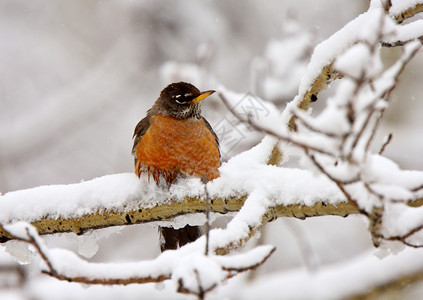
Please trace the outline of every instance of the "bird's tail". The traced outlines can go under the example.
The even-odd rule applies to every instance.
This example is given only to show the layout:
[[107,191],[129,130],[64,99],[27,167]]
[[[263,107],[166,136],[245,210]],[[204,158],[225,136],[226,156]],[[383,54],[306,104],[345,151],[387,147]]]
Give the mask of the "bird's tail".
[[186,244],[194,241],[203,234],[200,226],[192,226],[188,225],[183,228],[177,229],[166,227],[159,227],[160,239],[160,244],[161,252],[171,249],[176,249]]

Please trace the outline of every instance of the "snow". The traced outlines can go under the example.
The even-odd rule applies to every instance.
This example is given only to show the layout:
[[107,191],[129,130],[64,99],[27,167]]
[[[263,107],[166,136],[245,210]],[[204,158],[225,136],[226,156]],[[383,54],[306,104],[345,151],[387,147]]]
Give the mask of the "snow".
[[[365,176],[368,181],[386,185],[386,186],[390,186],[394,185],[405,188],[409,191],[419,186],[423,181],[423,172],[419,171],[407,170],[401,170],[397,164],[391,160],[383,156],[377,154],[368,157],[368,164],[366,164],[368,168],[365,170],[363,176]],[[416,196],[418,197],[423,195],[423,193],[421,193]]]
[[[139,285],[129,285],[125,286],[121,285],[106,286],[98,285],[93,285],[89,286],[73,283],[63,282],[47,276],[38,277],[29,282],[27,288],[35,299],[54,300],[60,299],[65,300],[76,300],[110,299],[131,300],[142,295],[143,299],[171,300],[195,300],[197,297],[175,293],[177,284],[172,281],[168,281],[165,283],[159,283],[163,286],[163,290],[157,290],[155,283],[151,283]],[[29,298],[16,298],[19,299],[26,300]]]
[[374,56],[371,52],[371,50],[368,45],[360,43],[353,46],[349,49],[342,55],[336,59],[334,67],[342,74],[353,78],[358,79],[362,76],[366,77],[371,78],[378,74],[382,69],[383,65],[380,59],[380,55]]
[[355,78],[359,78],[364,72],[363,68],[365,68],[370,61],[370,49],[365,45],[361,44],[357,44],[349,49],[345,54],[336,59],[335,68],[340,72],[351,77]]
[[135,174],[127,173],[108,175],[91,180],[75,184],[42,186],[34,188],[7,193],[0,198],[0,201],[4,206],[0,213],[0,223],[4,224],[23,220],[30,222],[43,217],[48,217],[53,219],[61,217],[71,217],[75,218],[107,209],[112,210],[120,209],[131,210],[140,207],[152,207],[157,204],[158,198],[165,197],[155,193],[159,189],[152,183],[147,181],[145,177],[139,180]]
[[302,79],[300,84],[298,96],[301,98],[307,91],[310,87],[313,81],[319,76],[322,69],[329,64],[338,56],[356,42],[360,40],[366,41],[372,44],[375,42],[377,30],[373,29],[379,27],[380,21],[383,16],[383,11],[380,9],[370,9],[370,10],[362,14],[347,24],[343,28],[315,47],[315,48],[305,74]]
[[[422,225],[423,207],[409,207],[402,204],[396,203],[391,203],[386,205],[384,214],[383,219],[383,234],[388,237],[393,236],[402,236],[407,234],[415,228],[417,228]],[[415,244],[419,245],[423,245],[423,237],[420,232],[420,236],[416,234],[417,240],[410,238],[406,241],[414,241]]]
[[269,64],[271,65],[275,75],[284,75],[286,71],[290,69],[290,64],[300,59],[305,49],[310,46],[310,35],[306,33],[302,33],[298,36],[292,36],[281,41],[279,40],[270,40],[265,50],[265,57],[269,60]]
[[180,278],[184,280],[184,286],[189,287],[195,290],[198,286],[194,270],[198,270],[203,287],[209,287],[213,284],[224,280],[225,273],[222,268],[230,268],[241,269],[258,263],[271,252],[274,248],[270,246],[262,246],[243,254],[235,255],[229,257],[213,256],[204,256],[202,247],[205,238],[202,239],[186,247],[176,250],[166,251],[153,260],[148,261],[121,263],[117,264],[113,263],[89,263],[83,260],[70,251],[62,249],[48,249],[48,256],[56,270],[61,274],[71,277],[78,277],[82,276],[91,279],[123,279],[147,277],[156,278],[160,276],[167,276],[178,282]]
[[[384,10],[378,2],[376,5],[371,5],[370,9],[347,24],[343,28],[315,47],[313,54],[304,74],[301,79],[298,94],[288,105],[288,109],[285,110],[284,115],[285,124],[290,118],[292,112],[296,111],[299,102],[311,87],[313,82],[320,74],[322,69],[336,59],[335,66],[341,72],[356,78],[365,70],[372,76],[379,71],[382,65],[380,60],[370,60],[369,48],[362,44],[353,45],[358,42],[365,42],[371,45],[376,43],[380,33],[382,33],[381,41],[390,42],[394,42],[398,40],[404,41],[408,41],[422,36],[423,20],[419,20],[405,25],[398,25],[391,19],[384,15]],[[363,60],[369,62],[370,64],[363,63]],[[379,29],[381,24],[383,24],[382,29]]]
[[[34,227],[24,222],[14,224],[5,226],[5,229],[23,239],[28,240],[28,236],[23,232],[30,232],[31,236],[40,247],[54,269],[59,274],[72,278],[79,277],[90,279],[117,279],[158,278],[163,276],[170,278],[176,283],[183,283],[183,287],[197,293],[202,289],[206,290],[226,280],[228,269],[241,270],[253,267],[260,263],[274,251],[274,246],[261,246],[242,254],[235,254],[229,257],[225,257],[212,255],[204,256],[204,236],[195,242],[177,250],[166,251],[153,260],[147,261],[123,263],[90,263],[80,258],[71,251],[63,249],[49,249],[45,246],[44,242],[38,235]],[[46,263],[41,261],[42,269],[49,272]]]
[[233,91],[229,90],[222,85],[218,86],[218,92],[223,95],[234,112],[238,116],[243,120],[247,120],[250,118],[251,121],[256,122],[265,123],[272,127],[284,127],[281,118],[281,112],[272,102],[266,101],[255,95],[249,92],[245,94],[237,93]]
[[403,12],[411,8],[413,8],[418,4],[423,4],[423,1],[421,0],[391,0],[391,4],[392,4],[389,10],[389,13],[394,16],[399,15]]
[[283,38],[279,39],[271,39],[267,44],[262,57],[255,58],[252,65],[253,70],[255,73],[259,93],[260,91],[266,99],[276,101],[290,98],[295,94],[302,75],[306,67],[306,63],[305,58],[308,57],[310,49],[312,48],[312,34],[302,29],[300,25],[295,21],[290,19],[285,19],[282,25],[283,33]]
[[[314,36],[290,23],[283,23],[288,32],[269,39],[279,27],[272,20],[289,19],[280,8],[286,9],[286,3],[272,4],[246,3],[247,15],[234,4],[185,6],[185,1],[175,9],[166,4],[141,3],[90,6],[90,20],[98,20],[99,10],[110,28],[85,22],[78,13],[86,8],[60,9],[53,5],[39,11],[21,4],[6,11],[20,28],[28,24],[28,15],[41,16],[42,24],[51,24],[51,19],[64,20],[64,26],[51,26],[57,34],[52,36],[46,28],[34,33],[38,18],[30,17],[31,29],[19,38],[10,31],[14,24],[3,17],[2,31],[9,38],[5,48],[19,51],[2,51],[4,62],[17,61],[4,68],[6,112],[3,129],[3,163],[2,192],[52,182],[76,182],[80,179],[132,169],[128,152],[132,127],[155,98],[161,86],[171,81],[186,80],[206,89],[215,88],[220,82],[239,91],[251,90],[261,98],[280,102],[294,97],[302,75],[300,91],[306,91],[326,63],[335,61],[335,69],[356,79],[364,69],[371,78],[375,59],[359,39],[371,43],[380,32],[382,42],[406,41],[422,35],[423,21],[412,19],[399,26],[385,18],[383,33],[377,28],[382,21],[376,13],[388,1],[373,0],[369,12],[352,21],[350,30],[342,30],[331,43],[324,43],[315,51],[310,66],[305,63],[312,49],[313,40],[334,31],[333,23],[342,24],[363,7],[352,2],[325,1],[319,3],[291,2],[291,15],[298,11],[298,20],[309,23]],[[373,284],[421,267],[422,256],[407,250],[401,242],[382,243],[391,255],[380,261],[370,252],[355,259],[317,268],[313,275],[301,268],[295,269],[299,245],[281,232],[284,222],[280,220],[267,225],[260,241],[252,240],[248,246],[261,242],[279,243],[279,261],[271,261],[250,278],[234,278],[226,285],[207,295],[207,299],[313,298],[324,299],[343,298],[366,291]],[[260,216],[275,204],[311,205],[322,199],[336,204],[345,200],[339,190],[306,159],[302,150],[287,143],[278,145],[284,154],[282,166],[297,166],[298,158],[302,169],[267,166],[266,162],[277,140],[267,137],[258,146],[234,158],[230,143],[223,143],[225,162],[221,169],[222,177],[207,185],[211,197],[248,196],[244,206],[224,230],[216,229],[211,232],[211,247],[223,246],[249,234],[251,228],[260,225]],[[105,276],[143,274],[142,270],[173,271],[173,280],[158,284],[104,287],[62,282],[43,275],[34,276],[35,262],[23,287],[15,288],[23,291],[21,297],[10,295],[0,288],[0,298],[73,299],[133,299],[135,294],[147,299],[185,299],[191,297],[175,293],[179,278],[183,278],[189,288],[197,290],[199,279],[205,287],[223,279],[220,267],[231,266],[240,268],[264,256],[270,246],[231,256],[203,257],[204,237],[195,245],[160,257],[159,261],[136,265],[89,264],[73,253],[48,250],[51,256],[77,274],[104,272]],[[75,217],[106,210],[129,210],[166,203],[171,197],[176,201],[204,194],[204,185],[198,180],[181,180],[167,192],[130,173],[106,176],[73,185],[47,186],[9,193],[0,197],[0,224],[21,220],[32,221],[40,218]],[[421,197],[423,190],[411,193],[422,181],[421,172],[401,170],[391,159],[365,154],[360,143],[353,165],[317,153],[314,157],[334,176],[345,181],[360,174],[373,190],[384,196],[385,210],[381,233],[387,236],[405,234],[421,224],[422,209],[391,202]],[[346,231],[338,223],[354,220],[361,224],[362,216],[344,219],[333,217],[311,218],[297,225],[312,224],[298,239],[313,236],[312,250],[322,263],[339,260],[363,250],[354,247],[361,238],[370,244],[370,234],[364,226]],[[95,261],[130,260],[127,249],[140,252],[150,243],[157,246],[157,233],[152,229],[152,236],[124,234],[118,246],[105,239],[119,227],[86,232],[78,238],[78,253],[88,258],[96,252],[101,241],[105,253],[113,253],[113,257],[98,253]],[[353,96],[357,83],[345,76],[338,84],[324,111],[315,118],[306,113],[300,116],[319,130],[340,136],[358,127],[351,127],[345,107]],[[292,111],[299,115],[294,102],[285,120],[277,114],[268,119],[261,116],[252,121],[308,145],[314,145],[337,156],[339,144],[318,136],[297,122],[301,138],[291,135],[284,127]],[[419,168],[419,126],[411,126],[415,134],[410,136],[397,125],[392,125],[399,133],[387,149],[387,154],[394,146],[396,160],[414,169]],[[359,96],[354,104],[359,115],[372,106],[378,109],[388,108],[387,101],[376,99],[393,84],[395,68],[373,83],[374,91]],[[419,64],[418,60],[414,65],[414,74],[404,77],[407,88],[415,98],[412,108],[406,106],[407,94],[402,91],[399,96],[401,109],[386,119],[390,122],[410,113],[418,115],[420,105],[418,100]],[[367,211],[382,203],[361,184],[346,187]],[[11,60],[9,56],[35,47],[20,47],[27,36],[41,37],[44,46],[35,51],[35,60]],[[15,240],[3,244],[21,263],[30,262],[33,254],[30,247]],[[204,214],[178,216],[170,222],[156,222],[152,225],[181,227],[187,224],[204,224]],[[235,123],[242,135],[241,148],[246,149],[258,143],[263,136],[243,124]],[[82,49],[66,29],[99,28],[110,34],[107,39],[98,34],[86,33]],[[216,116],[208,119],[213,126],[224,115],[216,95],[209,103],[214,108],[203,112]],[[391,16],[422,1],[392,0]],[[47,48],[53,49],[53,63],[37,64],[37,56],[42,57]],[[246,95],[241,92],[228,96],[234,105]],[[249,85],[250,68],[257,69],[255,86]],[[423,240],[419,232],[406,240],[420,245]],[[133,230],[148,230],[150,226],[125,226]],[[188,62],[166,62],[161,69],[159,64],[170,58]],[[55,57],[54,43],[63,57],[63,61]],[[263,56],[251,63],[252,56],[263,50]],[[56,79],[44,75],[58,68]],[[120,21],[110,23],[110,15],[121,16]],[[57,242],[61,237],[55,234],[45,239]],[[256,97],[266,109],[273,110],[263,99]],[[282,273],[269,274],[268,264]],[[25,236],[25,227],[15,229],[20,236]],[[197,42],[206,40],[209,46],[196,47]],[[317,105],[325,101],[326,95],[321,93]],[[84,55],[95,67],[84,64]],[[57,89],[50,78],[64,86]],[[334,8],[341,7],[346,8],[334,14]],[[316,220],[325,226],[312,226]],[[337,234],[345,239],[332,240]],[[77,15],[77,26],[71,22]],[[261,19],[268,31],[262,30]],[[321,22],[323,11],[327,19]],[[401,250],[396,257],[391,254]]]
[[257,227],[261,224],[262,218],[270,204],[269,199],[260,192],[262,191],[255,191],[249,195],[242,208],[228,224],[225,229],[216,229],[210,232],[210,249],[223,248],[233,243],[237,243],[241,240],[247,238],[251,229]]
[[[297,95],[288,105],[283,114],[284,121],[286,125],[291,117],[292,112],[295,112],[299,103],[303,98],[306,93],[311,87],[316,78],[321,74],[322,69],[331,63],[354,44],[359,41],[364,41],[370,44],[376,43],[378,29],[381,21],[384,17],[384,12],[382,8],[378,7],[374,7],[352,20],[341,29],[315,47],[309,63],[303,76],[302,76]],[[363,50],[359,50],[360,54],[355,50],[347,56],[363,56]],[[338,62],[338,67],[344,67],[345,71],[347,60],[342,61],[340,66]],[[358,73],[356,69],[354,73]]]
[[298,269],[270,275],[261,278],[254,282],[247,285],[242,284],[242,288],[236,290],[239,299],[256,299],[263,295],[282,295],[287,299],[338,299],[360,294],[376,286],[381,286],[403,275],[410,274],[421,271],[423,267],[423,252],[418,249],[407,249],[395,256],[389,256],[382,260],[374,256],[372,251],[362,254],[351,260],[336,264],[320,267],[317,273],[311,273],[303,269]]
[[28,226],[26,222],[20,222],[22,221],[11,224],[8,224],[3,226],[4,229],[11,234],[17,237],[18,238],[23,239],[27,238],[28,234],[29,233],[33,235],[33,234],[37,234],[37,231],[32,226]]
[[[76,236],[76,240],[78,245],[78,253],[86,258],[90,258],[94,256],[97,252],[99,248],[98,241],[104,238],[108,238],[112,234],[119,233],[123,226],[116,226],[114,227],[106,228],[94,230],[90,230],[82,235],[77,237]],[[72,237],[67,237],[70,239]]]
[[163,255],[154,261],[145,261],[137,263],[133,262],[116,264],[114,263],[90,263],[80,258],[72,252],[64,249],[57,248],[48,250],[50,260],[57,272],[70,277],[78,277],[83,276],[92,279],[98,278],[101,279],[113,279],[117,278],[126,279],[133,277],[156,277],[160,275],[170,275],[171,261],[168,255]]
[[193,254],[195,255],[185,256],[179,259],[179,265],[172,274],[172,279],[176,282],[183,281],[185,287],[192,291],[200,292],[200,285],[205,290],[210,288],[217,283],[223,282],[226,278],[226,274],[222,270],[221,266],[215,261],[201,254]]
[[246,265],[245,262],[249,262],[249,264],[254,265],[259,263],[263,257],[266,257],[270,253],[276,249],[272,246],[266,245],[268,246],[260,246],[253,249],[247,252],[241,253],[237,253],[236,255],[214,256],[214,259],[224,268],[244,269]]
[[2,266],[15,265],[14,262],[15,261],[11,258],[12,257],[5,252],[3,248],[0,248],[0,265]]
[[3,227],[6,231],[20,239],[25,240],[21,241],[13,240],[14,243],[6,244],[6,251],[11,254],[18,263],[23,264],[29,264],[32,260],[33,254],[35,251],[33,245],[26,244],[24,241],[33,240],[37,242],[38,246],[42,251],[46,251],[47,247],[44,241],[39,236],[36,228],[29,224],[22,221],[11,224],[3,225]]
[[396,26],[396,31],[392,36],[388,36],[385,41],[388,42],[394,42],[398,40],[401,41],[410,41],[418,38],[422,36],[423,34],[422,32],[423,20],[417,20],[411,23],[399,26]]
[[[316,129],[326,133],[332,134],[336,134],[340,136],[347,133],[350,129],[350,124],[348,121],[346,113],[343,109],[342,105],[337,97],[327,99],[327,105],[324,111],[315,118],[313,120],[313,124],[316,128]],[[300,114],[302,118],[306,120],[310,120],[308,114],[302,113],[304,114]],[[327,121],[330,120],[330,122]]]
[[18,241],[12,240],[5,244],[5,251],[10,254],[11,257],[17,262],[22,265],[31,264],[34,256],[33,249],[28,246],[28,244]]
[[[53,218],[76,218],[96,212],[120,210],[128,211],[143,208],[150,208],[161,203],[167,203],[171,198],[181,200],[186,196],[196,196],[204,194],[204,187],[198,179],[181,180],[168,191],[158,189],[153,182],[148,182],[146,177],[138,179],[135,174],[127,173],[109,175],[76,184],[44,186],[8,193],[0,197],[0,223],[5,224],[20,221],[30,222],[44,217]],[[228,162],[223,164],[220,170],[221,176],[208,185],[208,191],[211,197],[227,198],[233,196],[240,196],[252,193],[255,189],[259,200],[262,195],[276,200],[271,204],[295,204],[312,205],[320,201],[327,200],[334,204],[345,200],[335,185],[323,176],[317,176],[311,172],[306,170],[283,168],[267,165],[266,163],[275,144],[276,140],[267,136],[259,145],[235,157]]]
[[[339,192],[334,184],[328,180],[323,176],[317,176],[310,171],[291,168],[282,168],[265,164],[269,154],[274,145],[275,141],[272,137],[266,137],[260,144],[247,151],[233,158],[227,163],[223,164],[221,168],[221,177],[214,181],[210,186],[209,191],[211,195],[217,194],[230,195],[235,193],[242,194],[250,194],[257,189],[261,190],[258,196],[262,195],[269,198],[274,199],[274,204],[297,204],[312,205],[321,200],[326,198],[330,202],[336,203],[344,199]],[[313,193],[318,191],[322,192],[326,196],[321,198],[315,198]]]
[[[287,115],[283,116],[280,112],[274,105],[274,104],[254,96],[260,106],[249,110],[239,103],[234,102],[240,99],[240,95],[228,90],[221,86],[218,91],[223,94],[235,112],[242,120],[247,120],[250,115],[249,121],[258,128],[253,130],[258,132],[262,131],[264,132],[268,131],[281,138],[281,142],[285,143],[288,140],[306,146],[314,147],[324,152],[331,153],[338,147],[337,142],[332,139],[330,139],[323,135],[303,135],[293,134],[285,124],[283,121]],[[297,113],[304,115],[303,111]],[[249,98],[248,96],[244,96],[244,98]],[[275,145],[277,141],[273,141]]]
[[[259,145],[234,157],[220,168],[221,176],[206,186],[210,197],[229,198],[227,197],[249,195],[242,208],[230,222],[225,230],[215,229],[210,232],[210,249],[224,247],[249,236],[250,228],[260,227],[262,217],[270,207],[277,205],[299,204],[311,206],[320,201],[335,204],[346,200],[336,186],[324,176],[305,170],[276,167],[267,165],[270,154],[277,141],[271,137],[265,137]],[[47,216],[51,218],[71,218],[80,217],[87,213],[112,210],[120,208],[129,209],[137,209],[168,202],[172,198],[176,201],[183,200],[185,196],[193,196],[204,195],[204,185],[197,179],[181,180],[168,191],[158,191],[144,178],[139,179],[133,174],[115,174],[76,184],[43,187],[8,193],[0,198],[2,209],[0,223],[6,224],[17,220],[32,221]],[[78,252],[85,257],[92,257],[98,250],[97,241],[120,229],[121,228],[90,231],[78,239]],[[203,214],[192,214],[178,217],[170,222],[160,222],[154,223],[163,226],[182,227],[187,224],[196,225],[204,224],[206,220]],[[72,256],[66,258],[68,265],[65,270],[77,265]],[[18,256],[21,262],[29,262],[27,250]],[[148,264],[141,267],[143,271],[150,273],[157,265],[147,268]],[[35,206],[34,201],[38,206],[31,211],[19,208]],[[67,251],[55,250],[58,257]],[[151,197],[151,188],[155,189],[157,195]],[[19,250],[12,241],[11,248]],[[66,205],[59,204],[58,200],[65,201]],[[85,266],[80,266],[77,270],[83,270]],[[126,276],[123,272],[115,276]],[[40,199],[52,199],[52,201],[45,201]],[[169,260],[162,265],[170,264]],[[199,243],[204,243],[202,238]],[[92,274],[98,274],[98,270]]]

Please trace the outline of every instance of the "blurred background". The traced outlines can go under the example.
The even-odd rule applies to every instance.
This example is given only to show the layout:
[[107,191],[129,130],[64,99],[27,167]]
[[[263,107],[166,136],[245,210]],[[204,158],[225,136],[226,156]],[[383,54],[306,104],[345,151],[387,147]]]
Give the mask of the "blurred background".
[[[167,84],[174,81],[185,80],[194,83],[201,89],[216,89],[220,84],[241,94],[251,92],[282,107],[295,96],[300,78],[315,45],[329,36],[367,9],[369,1],[327,0],[267,1],[200,1],[108,0],[102,1],[0,0],[0,193],[44,185],[74,183],[109,174],[134,171],[131,153],[133,129]],[[279,247],[277,253],[259,272],[264,274],[292,268],[336,262],[351,257],[371,247],[365,223],[359,218],[328,217],[304,221],[279,220],[270,224],[259,242],[270,243]],[[423,60],[421,54],[409,64],[392,98],[391,106],[376,140],[377,150],[385,135],[392,132],[394,138],[385,153],[403,168],[423,170],[422,108],[422,93]],[[155,257],[158,253],[157,232],[152,226],[133,226],[100,241],[100,250],[92,259],[96,261],[117,261]],[[71,285],[26,272],[32,281],[26,281],[26,292],[9,293],[15,298],[54,299]],[[204,114],[213,126],[227,113],[216,95],[205,102]],[[68,299],[92,299],[102,289],[98,287],[78,288],[76,294],[69,294]],[[48,240],[50,244],[77,248],[78,238],[65,236]],[[225,159],[259,141],[259,137],[255,135],[239,145]],[[399,49],[383,50],[384,61],[388,65],[400,54]],[[315,107],[317,111],[331,91],[320,95]],[[175,294],[167,294],[147,285],[155,297]],[[0,255],[0,264],[9,265],[9,259]],[[48,293],[39,287],[44,284],[54,288]]]

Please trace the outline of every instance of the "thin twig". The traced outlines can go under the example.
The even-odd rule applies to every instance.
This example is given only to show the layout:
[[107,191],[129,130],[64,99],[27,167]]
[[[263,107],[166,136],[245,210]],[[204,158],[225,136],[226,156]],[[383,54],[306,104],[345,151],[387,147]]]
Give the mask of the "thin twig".
[[193,271],[195,275],[196,283],[197,281],[198,289],[199,291],[197,295],[199,300],[203,300],[205,296],[206,290],[205,292],[202,286],[200,277],[199,273],[197,269],[194,269]]
[[45,263],[48,270],[42,270],[42,273],[53,277],[59,280],[64,281],[81,283],[86,284],[116,285],[114,284],[125,285],[139,283],[161,282],[165,280],[170,279],[170,275],[159,275],[156,277],[133,277],[125,279],[99,278],[90,278],[82,276],[78,276],[72,277],[62,274],[57,271],[48,257],[48,254],[44,252],[38,241],[38,237],[32,235],[28,228],[26,228],[28,239],[22,238],[14,235],[10,232],[5,229],[2,229],[5,231],[16,240],[27,243],[33,246],[39,254]]
[[419,225],[411,230],[407,233],[403,235],[397,236],[393,236],[389,237],[379,236],[382,238],[386,240],[393,241],[399,241],[403,243],[408,246],[415,248],[423,248],[423,244],[417,245],[411,243],[407,241],[407,239],[416,233],[422,230],[423,230],[423,225]]
[[379,126],[385,111],[385,109],[381,109],[380,111],[379,109],[379,116],[377,116],[375,117],[375,121],[371,131],[371,133],[367,140],[365,148],[366,153],[368,153],[372,142],[373,141],[376,134],[377,130]]
[[227,99],[223,94],[219,92],[219,95],[225,105],[235,117],[239,119],[240,121],[249,125],[253,128],[264,133],[275,137],[281,140],[292,144],[300,148],[312,150],[316,152],[330,156],[333,156],[333,154],[323,149],[316,147],[312,145],[308,145],[301,142],[295,140],[290,137],[283,135],[270,129],[264,127],[252,121],[253,120],[249,117],[246,119],[239,115],[232,107]]
[[264,264],[273,253],[275,252],[276,248],[275,246],[262,260],[253,265],[246,267],[232,268],[228,268],[222,267],[223,270],[228,271],[228,279],[231,278],[240,273],[248,271],[252,271],[256,269],[260,266]]
[[[155,277],[149,276],[139,277],[135,276],[128,278],[90,278],[83,276],[69,276],[58,272],[52,263],[49,258],[48,252],[45,252],[43,248],[40,244],[40,239],[37,234],[33,235],[27,227],[26,230],[28,239],[17,236],[5,229],[3,230],[15,240],[24,242],[33,246],[39,254],[47,266],[47,270],[42,270],[42,273],[53,277],[59,280],[86,284],[115,285],[141,284],[145,283],[160,282],[171,279],[172,274],[159,274]],[[265,263],[265,262],[275,250],[274,247],[269,253],[258,262],[242,267],[227,267],[221,266],[222,270],[228,272],[226,278],[230,278],[242,272],[252,270]],[[198,296],[199,294],[188,290],[182,284],[181,288],[181,292],[194,294]],[[216,287],[217,282],[207,289],[202,289],[204,295]]]
[[412,192],[416,192],[422,189],[423,189],[423,184],[421,184],[421,185],[411,189]]
[[353,152],[354,152],[357,145],[369,123],[373,114],[375,111],[373,107],[369,110],[369,111],[366,118],[361,127],[357,135],[356,135],[352,144],[350,152],[348,156],[351,157],[352,157]]
[[197,292],[185,287],[182,279],[179,279],[178,284],[178,292],[180,293],[197,296],[198,299],[201,300],[205,299],[205,295],[212,290],[217,287],[217,283],[212,284],[209,288],[205,289],[201,286],[198,270],[194,268],[194,272],[196,280],[198,285],[199,291]]
[[321,134],[323,134],[328,137],[333,138],[338,138],[340,137],[338,134],[325,131],[316,128],[307,121],[301,116],[293,112],[290,114],[304,125],[304,127],[305,127],[311,131]]
[[207,256],[209,253],[209,242],[210,224],[210,216],[209,218],[210,212],[210,205],[209,203],[210,199],[208,190],[207,185],[207,183],[204,183],[205,196],[206,206],[205,214],[206,214],[205,233],[206,242],[205,245],[205,255]]
[[29,239],[29,243],[36,248],[37,251],[47,266],[48,269],[51,274],[56,277],[57,275],[58,277],[58,273],[48,258],[47,254],[43,251],[37,240],[31,233],[28,227],[27,226],[26,231]]
[[350,202],[355,206],[356,206],[359,211],[363,214],[367,216],[368,216],[368,213],[364,210],[360,208],[356,200],[355,201],[345,188],[343,183],[338,180],[326,171],[324,167],[316,160],[313,154],[310,154],[307,150],[306,153],[317,168],[324,174],[333,182],[335,183],[348,200]]
[[[369,109],[367,116],[358,133],[353,141],[348,157],[351,158],[356,147],[359,141],[363,135],[365,130],[367,127],[375,111],[374,102],[375,104],[376,99],[373,99],[367,107],[362,109]],[[356,88],[354,92],[354,97],[357,97],[364,84],[368,82],[372,83],[371,76],[368,76],[368,69],[362,72],[361,76],[357,79],[352,79],[357,82]],[[375,40],[375,43],[362,42],[369,48],[371,54],[374,61],[378,53],[378,44]],[[380,24],[378,34],[378,40],[380,40],[382,36],[382,30],[384,22],[384,15],[381,15],[380,20]],[[353,109],[353,102],[351,99],[351,108]]]
[[384,142],[381,148],[378,153],[380,155],[382,154],[387,146],[391,141],[392,139],[392,135],[393,137],[392,133],[388,133],[390,134],[386,137]]
[[[393,78],[394,79],[392,84],[381,94],[383,99],[387,102],[388,102],[393,91],[397,85],[399,81],[399,77],[402,73],[404,71],[405,67],[411,60],[414,57],[421,47],[419,46],[414,49],[407,54],[408,53],[404,54],[403,55],[399,61],[401,61],[401,63],[400,67],[394,75]],[[373,125],[372,133],[367,142],[366,149],[367,150],[368,150],[373,139],[375,135],[377,129],[384,114],[385,110],[385,108],[381,109],[374,126]],[[421,40],[420,41],[421,44],[423,41]],[[383,150],[384,148],[387,145],[384,145]],[[383,152],[382,148],[381,151]]]
[[[381,46],[384,47],[390,48],[395,47],[405,46],[406,44],[415,40],[416,39],[411,39],[409,40],[398,40],[390,42],[384,41],[381,42]],[[423,38],[423,37],[420,37],[417,39],[422,40]]]

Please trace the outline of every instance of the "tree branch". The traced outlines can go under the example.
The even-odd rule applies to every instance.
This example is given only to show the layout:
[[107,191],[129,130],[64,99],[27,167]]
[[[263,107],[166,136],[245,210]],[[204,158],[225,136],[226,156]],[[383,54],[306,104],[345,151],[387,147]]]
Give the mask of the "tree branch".
[[[78,218],[63,218],[51,219],[46,217],[32,222],[31,223],[37,230],[40,235],[67,232],[73,232],[77,234],[82,234],[89,230],[117,226],[148,223],[158,221],[171,220],[177,216],[195,213],[204,213],[206,210],[206,203],[197,197],[192,198],[185,198],[183,202],[173,201],[171,203],[149,208],[142,208],[125,212],[121,211],[103,211],[91,214],[88,214]],[[279,205],[272,207],[266,215],[265,222],[281,217],[293,217],[303,219],[307,217],[330,215],[336,215],[344,217],[350,214],[357,214],[358,210],[354,204],[346,202],[342,202],[336,205],[326,204],[324,198],[322,201],[312,206],[306,206],[301,204],[287,205]],[[240,210],[248,196],[242,196],[225,199],[217,198],[210,198],[210,211],[216,213],[225,214],[229,212],[236,212]],[[0,243],[13,239],[0,225]]]
[[411,285],[412,284],[417,284],[423,282],[423,269],[419,270],[408,274],[402,274],[394,279],[375,286],[368,290],[363,293],[354,295],[345,299],[352,300],[367,300],[389,298],[393,295],[398,295],[398,292]]
[[423,12],[423,3],[419,3],[414,6],[409,8],[406,10],[394,16],[394,19],[398,22],[400,23],[407,19],[408,19],[419,13]]
[[[318,94],[326,89],[330,83],[342,77],[333,67],[333,61],[322,68],[320,74],[316,77],[308,90],[302,97],[298,104],[298,108],[304,110],[308,110],[312,103],[316,101]],[[288,124],[291,129],[295,131],[296,129],[296,123],[295,125],[296,116],[292,115],[290,119]]]
[[[333,67],[334,61],[336,57],[333,57],[331,61],[326,65],[322,67],[320,73],[314,80],[307,91],[304,95],[300,95],[301,99],[299,102],[297,107],[303,110],[308,110],[312,103],[316,101],[319,93],[323,91],[334,81],[343,77],[341,73],[340,75]],[[418,13],[423,12],[423,4],[418,4],[415,6],[410,8],[398,15],[393,17],[396,21],[400,23],[405,20],[412,17]],[[387,41],[379,41],[383,47],[390,47],[403,46],[408,43],[416,39],[412,39],[410,40],[405,40],[389,42]],[[295,120],[296,122],[296,116],[292,115],[289,121],[289,127],[295,131],[296,127]],[[421,35],[418,39],[423,43],[423,38]],[[357,43],[358,41],[355,42],[351,44]]]
[[[76,256],[71,252],[63,249],[58,258],[57,254],[48,249],[45,245],[43,241],[32,226],[26,223],[20,223],[9,226],[4,231],[16,240],[32,245],[45,263],[45,268],[42,272],[59,280],[79,283],[90,284],[113,285],[118,284],[122,285],[161,282],[165,280],[171,279],[174,272],[181,266],[177,264],[169,266],[168,262],[169,256],[176,258],[184,258],[199,254],[194,250],[199,247],[190,247],[187,245],[180,249],[164,254],[152,261],[139,262],[137,266],[132,268],[130,272],[121,272],[127,268],[128,263],[118,264],[106,264],[90,263]],[[184,283],[185,276],[176,278],[179,287],[177,292],[196,295],[202,300],[206,293],[217,287],[220,282],[233,277],[240,273],[255,269],[265,263],[270,256],[274,253],[276,247],[266,246],[261,246],[247,252],[229,257],[215,256],[210,256],[204,255],[203,258],[218,265],[224,276],[212,283],[208,282],[208,286],[204,286],[199,271],[196,267],[204,267],[203,261],[199,261],[198,265],[194,265],[192,270],[196,277],[198,286],[198,291],[194,290]],[[62,263],[67,260],[73,261],[71,268],[68,262]],[[81,271],[87,275],[80,275]],[[91,268],[98,268],[93,270],[89,271]],[[161,256],[166,256],[163,260]],[[180,263],[184,266],[184,261]],[[21,233],[24,229],[25,234]]]

